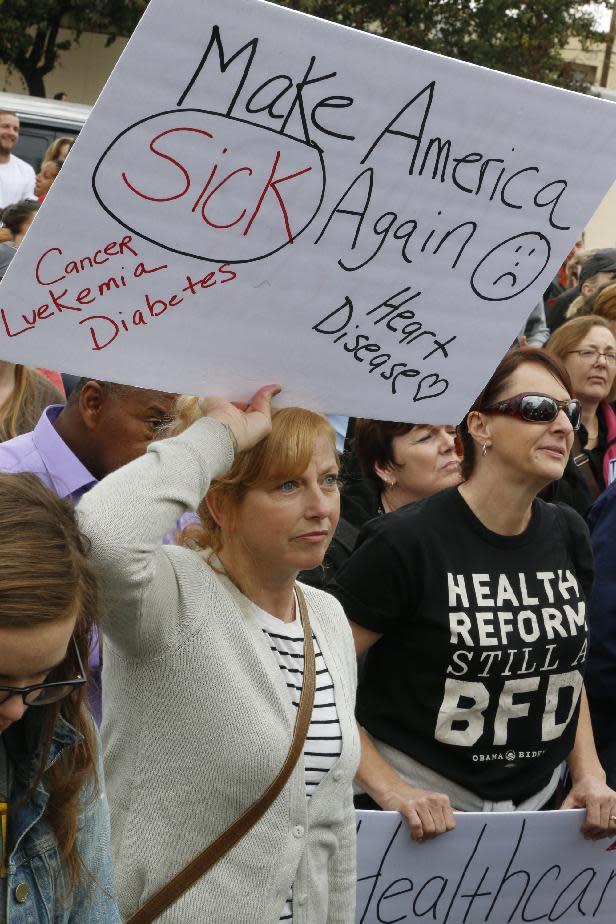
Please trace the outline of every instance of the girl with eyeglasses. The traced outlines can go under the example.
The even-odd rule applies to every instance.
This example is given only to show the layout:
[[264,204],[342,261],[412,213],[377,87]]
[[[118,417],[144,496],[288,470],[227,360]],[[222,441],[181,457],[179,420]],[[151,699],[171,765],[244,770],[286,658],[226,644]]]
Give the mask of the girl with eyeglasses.
[[556,794],[563,761],[568,761],[573,786],[561,807],[586,807],[583,831],[590,839],[616,834],[616,793],[607,787],[594,745],[583,681],[587,649],[586,600],[592,580],[592,559],[586,525],[574,511],[538,500],[539,491],[562,475],[580,418],[580,403],[572,398],[568,374],[553,357],[538,349],[524,349],[507,354],[460,426],[464,482],[372,522],[361,532],[356,550],[338,574],[335,591],[351,621],[358,654],[367,654],[358,690],[357,714],[362,736],[362,759],[356,779],[364,793],[359,806],[401,811],[409,821],[413,839],[423,840],[453,829],[455,811],[509,811],[557,808]]
[[591,314],[571,320],[562,326],[549,339],[546,349],[560,360],[571,377],[572,393],[581,402],[581,425],[575,436],[571,454],[562,479],[552,484],[545,495],[551,500],[564,501],[585,516],[594,501],[610,482],[610,461],[616,459],[616,414],[610,403],[616,396],[616,340],[612,326],[604,319]]
[[97,735],[86,705],[85,690],[89,640],[97,608],[97,586],[84,541],[77,528],[72,508],[58,499],[31,474],[0,474],[0,745],[0,921],[53,921],[57,924],[115,924],[120,921],[113,893],[108,814]]

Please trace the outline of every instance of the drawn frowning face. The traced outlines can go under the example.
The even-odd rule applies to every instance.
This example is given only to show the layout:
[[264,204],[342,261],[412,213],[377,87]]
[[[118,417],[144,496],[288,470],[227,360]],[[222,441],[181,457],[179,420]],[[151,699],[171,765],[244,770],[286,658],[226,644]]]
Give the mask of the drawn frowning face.
[[526,290],[541,275],[549,260],[551,249],[548,239],[539,232],[526,232],[505,240],[489,251],[476,266],[471,278],[471,287],[479,298],[489,301],[505,301],[515,297]]

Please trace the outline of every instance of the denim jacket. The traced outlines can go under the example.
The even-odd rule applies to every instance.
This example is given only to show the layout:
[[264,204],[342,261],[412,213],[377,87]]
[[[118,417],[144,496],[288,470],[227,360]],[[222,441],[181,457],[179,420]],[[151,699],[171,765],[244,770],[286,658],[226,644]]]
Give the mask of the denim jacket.
[[[24,805],[19,805],[28,788],[28,781],[16,773],[11,793],[9,822],[11,850],[7,866],[7,880],[0,880],[5,890],[7,924],[120,924],[121,919],[117,908],[110,845],[109,819],[99,740],[97,754],[98,789],[91,784],[82,801],[82,811],[78,821],[77,845],[82,862],[91,877],[83,873],[81,879],[67,895],[65,874],[57,844],[49,824],[43,816],[49,797],[41,783]],[[31,766],[30,780],[37,764],[31,759],[37,748],[29,746],[40,740],[41,715],[31,708],[15,725],[3,734],[14,767]],[[56,726],[47,764],[48,769],[64,750],[75,745],[79,738],[76,730],[60,717]]]

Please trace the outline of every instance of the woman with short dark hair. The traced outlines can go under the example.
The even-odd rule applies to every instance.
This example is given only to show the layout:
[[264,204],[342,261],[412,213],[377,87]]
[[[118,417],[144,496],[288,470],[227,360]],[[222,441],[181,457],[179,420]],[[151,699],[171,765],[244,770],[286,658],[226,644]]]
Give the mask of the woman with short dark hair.
[[616,833],[616,793],[609,789],[595,750],[583,683],[587,647],[586,602],[593,576],[588,530],[576,512],[538,500],[539,491],[562,474],[580,418],[580,402],[571,398],[569,377],[558,361],[541,350],[527,349],[507,354],[459,428],[464,450],[463,483],[369,523],[360,537],[357,549],[338,574],[336,592],[351,622],[359,655],[367,653],[358,692],[357,716],[362,729],[362,762],[356,779],[375,807],[401,811],[408,818],[415,840],[433,836],[455,827],[453,810],[478,811],[534,810],[553,806],[562,762],[568,760],[573,786],[562,807],[586,807],[584,833],[591,838]]
[[364,476],[374,485],[384,512],[392,512],[400,507],[460,482],[460,461],[455,448],[456,429],[454,425],[411,424],[382,421],[358,420],[354,437],[354,448]]

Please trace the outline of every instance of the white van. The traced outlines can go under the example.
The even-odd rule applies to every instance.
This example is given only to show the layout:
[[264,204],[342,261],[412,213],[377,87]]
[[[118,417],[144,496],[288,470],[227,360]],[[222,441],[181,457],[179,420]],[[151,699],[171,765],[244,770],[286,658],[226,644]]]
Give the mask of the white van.
[[20,120],[20,137],[14,153],[32,165],[36,173],[39,170],[43,156],[48,146],[55,138],[64,136],[73,138],[77,136],[93,107],[86,105],[0,91],[0,111],[9,111],[16,112]]

